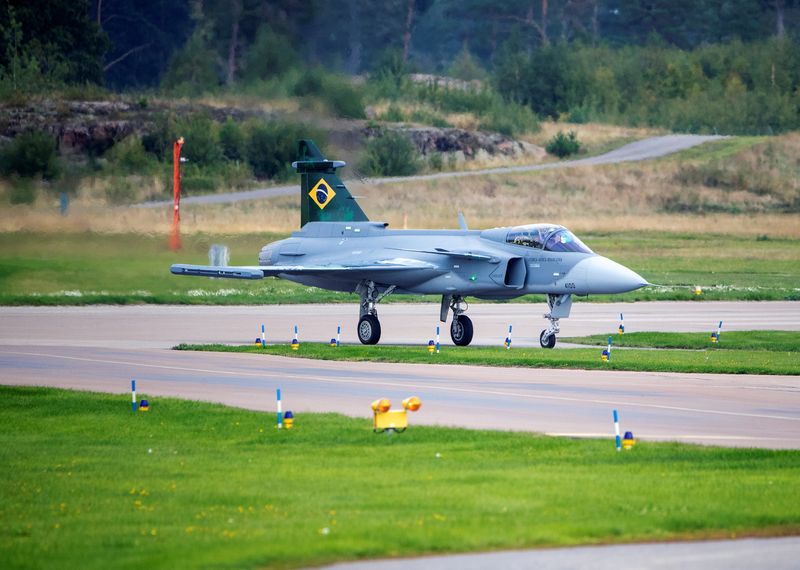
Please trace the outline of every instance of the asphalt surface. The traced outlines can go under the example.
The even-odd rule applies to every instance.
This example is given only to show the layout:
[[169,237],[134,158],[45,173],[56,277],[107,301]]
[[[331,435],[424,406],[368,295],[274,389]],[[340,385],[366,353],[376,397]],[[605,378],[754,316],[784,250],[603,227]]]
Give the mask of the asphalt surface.
[[[335,304],[234,306],[159,306],[155,305],[71,307],[0,307],[0,344],[25,345],[88,346],[117,348],[168,348],[179,343],[209,343],[240,344],[253,341],[261,333],[261,323],[265,324],[267,340],[272,343],[291,341],[295,324],[299,326],[300,340],[326,341],[335,335],[338,324],[342,327],[342,342],[357,343],[358,301],[354,294],[352,303]],[[711,332],[723,320],[723,331],[768,329],[800,331],[800,302],[757,302],[691,301],[683,302],[600,303],[574,302],[570,317],[560,321],[562,337],[616,332],[620,312],[624,315],[626,331]],[[540,333],[546,326],[546,304],[502,303],[470,304],[467,314],[474,321],[474,345],[502,345],[511,323],[514,346],[538,346]],[[449,326],[439,323],[439,304],[381,303],[378,308],[384,344],[425,344],[434,336],[437,325],[441,326],[442,344],[450,345]]]
[[794,537],[716,541],[604,546],[472,554],[377,561],[368,561],[339,564],[327,567],[333,570],[362,570],[368,568],[378,570],[418,570],[424,568],[434,568],[438,570],[482,570],[488,568],[501,568],[505,570],[556,570],[588,569],[599,570],[617,570],[624,568],[707,570],[751,570],[755,568],[767,568],[773,570],[797,569],[800,552],[800,538]]
[[[374,185],[393,183],[405,183],[496,174],[502,174],[526,172],[591,165],[598,165],[655,159],[711,141],[726,138],[721,136],[687,135],[667,135],[634,142],[604,154],[581,159],[522,166],[492,168],[469,171],[447,172],[405,177],[370,178],[369,180],[347,180],[348,185],[357,189],[361,184]],[[270,198],[295,194],[298,187],[296,183],[288,186],[281,186],[221,194],[181,197],[182,204],[218,204]],[[139,206],[146,208],[156,208],[172,205],[172,200],[146,202]]]
[[[303,360],[242,354],[194,353],[167,350],[180,342],[252,342],[260,333],[260,322],[267,322],[269,341],[288,342],[295,321],[300,327],[300,340],[329,340],[338,322],[355,324],[355,305],[324,305],[320,306],[15,308],[0,308],[0,367],[3,383],[54,386],[124,393],[134,377],[149,396],[167,395],[221,402],[271,412],[275,388],[282,388],[287,405],[293,412],[334,411],[367,418],[371,401],[381,396],[399,400],[415,393],[423,399],[423,411],[413,417],[415,423],[533,431],[578,437],[611,437],[611,409],[620,409],[623,430],[631,430],[641,440],[673,440],[730,446],[800,448],[800,377],[653,373],[392,364]],[[620,309],[626,313],[626,330],[712,330],[721,317],[727,324],[723,330],[758,328],[800,329],[800,315],[794,303],[691,303],[585,304],[574,306],[568,335],[614,330]],[[387,342],[426,343],[436,323],[437,305],[397,305],[381,307]],[[542,306],[490,304],[471,308],[481,339],[500,346],[507,330],[507,316],[541,315]],[[527,317],[515,327],[523,341],[534,341],[541,325],[532,328]],[[342,341],[354,342],[354,331],[347,327]]]

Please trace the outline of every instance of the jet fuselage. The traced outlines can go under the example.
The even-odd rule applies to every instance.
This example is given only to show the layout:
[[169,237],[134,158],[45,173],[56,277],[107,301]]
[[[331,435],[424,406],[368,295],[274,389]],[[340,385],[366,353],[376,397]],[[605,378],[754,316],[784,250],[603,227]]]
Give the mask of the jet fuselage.
[[[564,232],[578,243],[577,251],[553,251],[546,248],[546,244],[524,245],[509,240],[516,228],[496,228],[488,230],[389,230],[382,222],[310,222],[289,238],[268,244],[259,253],[259,266],[354,266],[353,271],[336,275],[280,274],[282,278],[306,285],[351,292],[367,277],[354,268],[367,264],[396,266],[397,270],[386,269],[376,280],[374,272],[369,274],[378,286],[395,285],[395,293],[420,294],[447,294],[495,299],[511,298],[527,294],[569,294],[580,295],[621,293],[642,287],[647,282],[641,276],[619,264],[593,253],[563,227],[552,225],[523,226],[523,228],[543,228],[549,232]],[[416,271],[401,269],[404,265],[416,267]]]

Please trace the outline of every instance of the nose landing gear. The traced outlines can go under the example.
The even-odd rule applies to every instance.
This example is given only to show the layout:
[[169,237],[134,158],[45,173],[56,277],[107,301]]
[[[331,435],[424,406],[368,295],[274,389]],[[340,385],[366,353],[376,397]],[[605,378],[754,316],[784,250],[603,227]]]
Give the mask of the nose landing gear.
[[451,339],[456,346],[466,346],[470,344],[473,338],[474,327],[471,319],[464,314],[468,309],[468,305],[463,296],[459,295],[443,295],[441,304],[440,315],[441,322],[446,322],[449,310],[452,310],[453,314],[450,330]]
[[556,344],[556,334],[560,333],[559,324],[559,319],[568,317],[570,312],[572,300],[571,294],[558,295],[552,294],[548,294],[547,299],[550,312],[544,315],[544,318],[548,319],[549,323],[548,328],[542,331],[540,335],[540,344],[542,348],[553,349]]
[[558,323],[558,319],[550,319],[551,323],[549,327],[541,332],[540,337],[540,344],[542,348],[551,349],[555,347],[556,343],[556,335],[559,331]]

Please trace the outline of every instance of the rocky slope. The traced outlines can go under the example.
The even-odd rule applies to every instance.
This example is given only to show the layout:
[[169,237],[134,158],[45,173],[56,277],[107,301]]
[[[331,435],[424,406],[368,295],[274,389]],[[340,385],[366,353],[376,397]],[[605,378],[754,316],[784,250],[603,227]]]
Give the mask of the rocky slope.
[[[235,107],[215,107],[199,104],[174,104],[163,102],[148,103],[114,100],[110,101],[43,101],[20,107],[0,107],[0,144],[7,142],[22,132],[33,130],[48,132],[56,138],[61,156],[79,160],[83,156],[102,154],[117,142],[132,134],[142,136],[154,130],[157,118],[164,114],[185,115],[195,113],[203,113],[218,121],[223,121],[230,117],[240,121],[255,117],[270,120],[277,118],[278,114],[258,109],[254,110]],[[410,138],[423,156],[435,153],[447,154],[457,160],[470,160],[488,157],[524,157],[541,158],[546,153],[539,147],[498,134],[460,129],[394,125],[378,127],[364,121],[337,120],[320,122],[330,132],[330,143],[355,150],[363,146],[365,140],[378,136],[387,129],[399,131]]]

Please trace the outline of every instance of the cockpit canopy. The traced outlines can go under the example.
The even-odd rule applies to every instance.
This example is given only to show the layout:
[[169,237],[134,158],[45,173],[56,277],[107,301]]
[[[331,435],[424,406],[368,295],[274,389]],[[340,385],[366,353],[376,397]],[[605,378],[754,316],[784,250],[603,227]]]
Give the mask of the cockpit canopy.
[[511,228],[506,237],[506,243],[555,252],[565,252],[594,253],[583,242],[568,230],[562,226],[547,224],[533,224]]

